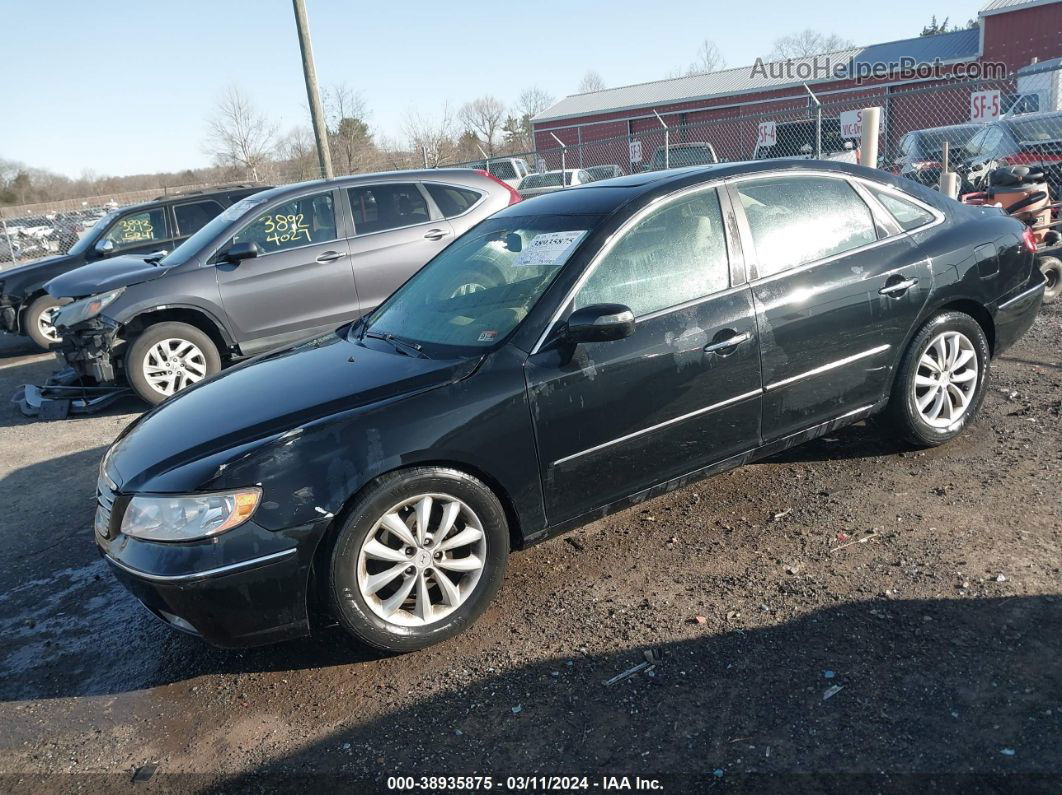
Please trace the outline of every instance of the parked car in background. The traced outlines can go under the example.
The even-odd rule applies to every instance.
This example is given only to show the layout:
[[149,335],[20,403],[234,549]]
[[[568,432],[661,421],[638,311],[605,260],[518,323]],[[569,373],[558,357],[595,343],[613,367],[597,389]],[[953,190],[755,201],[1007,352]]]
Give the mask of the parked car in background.
[[665,147],[658,147],[654,152],[652,159],[643,166],[643,171],[653,171],[668,168],[680,168],[692,166],[713,164],[719,162],[714,148],[711,143],[702,142],[675,143]]
[[[701,478],[771,455],[874,415],[881,415],[895,435],[921,447],[946,443],[972,423],[987,391],[990,358],[1008,349],[1033,323],[1044,287],[1023,224],[993,209],[968,207],[907,180],[847,164],[785,160],[643,174],[552,193],[501,211],[466,233],[362,320],[240,366],[189,390],[127,427],[103,459],[98,484],[95,542],[119,579],[161,620],[223,646],[254,645],[309,634],[311,610],[323,611],[363,643],[393,652],[413,651],[456,635],[483,613],[503,578],[510,549],[525,547]],[[486,260],[501,277],[490,289],[460,292],[451,287],[477,279]]]
[[964,148],[975,134],[984,129],[982,124],[959,124],[912,131],[903,136],[900,141],[892,165],[894,173],[930,187],[938,186],[943,163],[943,150],[945,142],[949,145],[949,165],[953,167],[964,159]]
[[530,174],[521,181],[517,189],[522,198],[527,198],[553,192],[564,188],[587,183],[594,180],[586,170],[578,169],[567,169],[563,171],[559,170],[550,170],[540,174]]
[[44,350],[59,341],[53,322],[55,312],[62,301],[46,292],[44,285],[52,278],[90,263],[120,255],[143,255],[173,249],[232,204],[269,186],[236,185],[158,197],[152,201],[114,210],[97,220],[86,219],[91,225],[86,228],[84,221],[65,233],[71,238],[80,234],[66,253],[0,271],[0,332],[23,334]]
[[492,175],[514,188],[518,186],[521,180],[531,172],[525,159],[516,157],[500,157],[490,159],[486,161],[481,161],[465,164],[463,167],[486,171]]
[[589,166],[584,169],[590,176],[592,180],[598,181],[620,177],[624,175],[622,168],[617,165],[599,165],[595,166]]
[[[149,259],[124,257],[90,265],[55,278],[46,287],[55,301],[73,301],[59,308],[54,321],[63,335],[61,351],[74,375],[91,384],[129,383],[140,397],[153,404],[220,370],[223,362],[254,354],[345,323],[372,309],[458,235],[496,211],[521,200],[514,190],[485,171],[441,169],[371,174],[291,185],[257,193],[233,204],[167,256]],[[457,295],[490,287],[489,261],[483,260],[479,278],[469,281],[467,268],[444,288]]]
[[784,158],[815,159],[828,160],[855,164],[859,163],[858,148],[858,140],[844,138],[841,133],[841,127],[839,118],[828,117],[821,120],[820,144],[819,154],[816,159],[815,143],[817,122],[813,119],[790,122],[778,122],[775,127],[776,144],[770,145],[757,144],[754,150],[752,159],[757,160]]
[[980,190],[987,187],[986,176],[999,166],[1039,166],[1043,168],[1053,197],[1062,197],[1062,112],[1053,111],[1018,115],[1002,118],[986,125],[968,141],[964,149],[963,161],[955,166],[967,189]]

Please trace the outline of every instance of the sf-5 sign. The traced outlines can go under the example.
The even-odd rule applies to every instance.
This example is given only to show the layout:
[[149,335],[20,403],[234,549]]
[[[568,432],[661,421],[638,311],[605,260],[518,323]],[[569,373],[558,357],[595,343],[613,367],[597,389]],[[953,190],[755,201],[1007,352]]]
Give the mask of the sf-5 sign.
[[972,92],[970,99],[970,121],[975,122],[990,122],[999,118],[1001,109],[1001,92],[997,89]]

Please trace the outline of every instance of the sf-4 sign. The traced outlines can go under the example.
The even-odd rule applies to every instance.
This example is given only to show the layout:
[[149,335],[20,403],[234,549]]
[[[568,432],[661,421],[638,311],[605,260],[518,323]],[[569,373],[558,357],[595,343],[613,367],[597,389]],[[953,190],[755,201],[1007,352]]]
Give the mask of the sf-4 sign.
[[772,121],[765,121],[758,124],[757,146],[764,147],[774,146],[777,142],[777,135],[776,122]]
[[975,122],[990,122],[999,118],[1001,109],[1001,92],[997,89],[972,92],[970,99],[970,121]]

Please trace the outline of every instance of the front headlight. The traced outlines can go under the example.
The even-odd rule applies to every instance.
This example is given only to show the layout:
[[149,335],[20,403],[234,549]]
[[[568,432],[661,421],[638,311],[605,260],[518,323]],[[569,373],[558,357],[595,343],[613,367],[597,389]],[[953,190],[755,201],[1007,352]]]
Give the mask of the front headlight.
[[105,308],[116,300],[124,291],[124,287],[101,294],[90,296],[61,307],[54,317],[53,322],[56,327],[70,328],[96,316]]
[[122,520],[121,533],[150,541],[187,541],[215,536],[238,526],[250,519],[260,501],[261,489],[254,487],[231,492],[180,496],[134,496],[127,507]]

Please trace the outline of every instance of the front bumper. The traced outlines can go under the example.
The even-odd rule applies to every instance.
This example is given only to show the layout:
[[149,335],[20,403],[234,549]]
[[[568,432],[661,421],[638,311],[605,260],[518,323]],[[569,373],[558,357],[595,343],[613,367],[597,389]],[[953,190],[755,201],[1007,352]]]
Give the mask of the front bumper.
[[110,540],[96,533],[97,548],[118,579],[148,610],[176,629],[199,636],[215,646],[232,648],[262,645],[309,634],[308,587],[314,547],[321,534],[309,527],[274,533],[250,522],[215,539],[184,543],[149,542],[119,534]]

